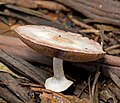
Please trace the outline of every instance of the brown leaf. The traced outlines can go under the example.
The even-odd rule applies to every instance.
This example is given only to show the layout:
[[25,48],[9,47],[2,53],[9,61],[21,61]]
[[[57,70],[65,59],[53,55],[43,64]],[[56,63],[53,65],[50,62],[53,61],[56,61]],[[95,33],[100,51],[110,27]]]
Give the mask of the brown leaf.
[[[41,103],[71,103],[68,99],[61,97],[63,96],[58,95],[50,94],[43,92],[44,93],[40,95],[40,97],[42,101]],[[74,103],[75,103],[75,102],[74,101]]]
[[57,103],[57,101],[50,95],[46,93],[43,93],[40,97],[42,101],[40,102],[43,103]]
[[2,63],[0,61],[0,72],[5,72],[10,74],[18,78],[22,78],[19,76],[13,72],[6,66]]
[[86,98],[79,99],[78,97],[74,96],[66,96],[68,95],[64,96],[69,100],[70,100],[70,103],[90,103],[90,100]]

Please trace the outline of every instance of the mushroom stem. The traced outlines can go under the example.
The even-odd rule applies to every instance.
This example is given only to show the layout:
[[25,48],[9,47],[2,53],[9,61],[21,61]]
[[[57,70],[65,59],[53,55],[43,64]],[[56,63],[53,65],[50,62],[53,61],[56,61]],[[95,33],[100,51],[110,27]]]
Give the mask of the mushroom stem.
[[54,56],[53,61],[53,65],[54,77],[58,80],[59,80],[64,77],[63,63],[63,60],[58,58],[55,58]]
[[65,90],[73,84],[73,82],[67,79],[66,78],[64,74],[63,65],[63,60],[61,59],[55,58],[54,56],[53,61],[53,66],[54,76],[47,79],[45,83],[46,90],[47,89],[49,89],[53,91],[60,92]]

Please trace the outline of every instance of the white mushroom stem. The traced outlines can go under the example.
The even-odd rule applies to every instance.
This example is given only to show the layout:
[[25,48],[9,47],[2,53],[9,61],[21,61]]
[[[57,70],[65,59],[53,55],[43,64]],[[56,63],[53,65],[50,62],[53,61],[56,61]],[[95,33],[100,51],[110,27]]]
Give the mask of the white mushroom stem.
[[53,66],[54,76],[47,79],[45,83],[46,90],[47,89],[49,89],[53,91],[60,92],[65,90],[73,84],[73,82],[67,79],[66,78],[64,74],[63,65],[63,60],[61,59],[55,58],[54,56],[53,61]]
[[54,77],[58,80],[59,80],[65,77],[64,75],[63,64],[63,60],[61,59],[55,58],[54,56],[53,61],[53,65]]

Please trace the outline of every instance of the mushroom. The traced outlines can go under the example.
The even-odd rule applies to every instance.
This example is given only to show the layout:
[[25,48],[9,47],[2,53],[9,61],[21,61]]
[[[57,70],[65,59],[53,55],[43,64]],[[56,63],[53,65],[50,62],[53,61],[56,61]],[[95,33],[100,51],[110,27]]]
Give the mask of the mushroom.
[[15,28],[15,30],[18,34],[19,38],[26,44],[33,49],[43,54],[48,56],[53,57],[53,66],[54,76],[49,78],[45,81],[45,85],[46,89],[49,89],[53,91],[60,92],[64,91],[65,90],[73,84],[73,82],[65,77],[63,67],[63,60],[67,61],[78,62],[84,62],[93,61],[98,59],[104,56],[105,52],[102,49],[101,45],[98,43],[86,37],[84,37],[79,34],[74,33],[70,32],[67,32],[60,30],[59,29],[47,26],[26,25],[24,26],[19,26]]

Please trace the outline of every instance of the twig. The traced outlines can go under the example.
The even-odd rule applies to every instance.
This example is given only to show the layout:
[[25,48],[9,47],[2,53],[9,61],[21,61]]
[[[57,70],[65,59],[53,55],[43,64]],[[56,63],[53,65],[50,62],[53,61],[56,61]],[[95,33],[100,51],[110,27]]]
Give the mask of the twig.
[[99,31],[100,30],[90,29],[84,29],[79,31],[82,33],[93,33],[98,36],[100,36]]
[[113,73],[109,71],[110,76],[111,78],[119,88],[120,90],[120,78],[116,75]]
[[87,82],[80,92],[77,97],[80,98],[82,94],[88,85]]
[[112,55],[116,55],[120,54],[120,49],[115,49],[107,51],[107,53]]
[[44,19],[52,21],[50,18],[49,18],[44,14],[40,12],[33,10],[22,7],[20,7],[13,5],[7,4],[6,7],[11,9],[15,10],[26,13],[32,15],[42,18],[44,18]]
[[79,21],[72,16],[73,15],[68,15],[68,17],[74,24],[79,26],[83,28],[89,29],[93,29],[93,27],[88,25],[84,23]]
[[101,45],[103,48],[104,42],[104,33],[103,26],[102,24],[100,29],[101,39]]
[[[91,74],[88,78],[88,84],[89,90],[89,94],[90,102],[92,99],[92,93],[90,83]],[[93,102],[91,102],[91,103],[92,103]]]
[[112,50],[110,49],[115,49],[120,48],[120,44],[116,44],[118,45],[113,45],[105,49],[106,52]]
[[0,60],[1,62],[6,64],[7,66],[11,67],[11,69],[22,75],[24,75],[26,77],[39,83],[41,83],[41,85],[44,85],[44,81],[48,76],[48,74],[45,74],[45,71],[41,69],[37,70],[39,69],[36,67],[35,67],[29,63],[22,59],[9,54],[10,53],[6,53],[8,52],[1,49],[0,50]]
[[[93,0],[92,1],[84,0],[68,0],[70,1],[66,0],[55,0],[57,1],[76,10],[81,13],[97,22],[110,24],[115,25],[116,25],[120,26],[120,15],[119,17],[120,11],[119,12],[120,7],[118,5],[120,4],[120,3],[112,0],[111,1],[107,0],[100,0],[98,3],[98,0],[94,0],[94,3]],[[112,6],[114,5],[114,4],[118,6]],[[113,7],[113,9],[110,8]],[[109,6],[108,4],[109,2]]]
[[92,86],[92,93],[91,91],[92,95],[91,93],[92,98],[91,99],[92,103],[94,103],[95,97],[94,99],[95,94],[95,90],[98,78],[100,74],[100,72],[98,71],[95,76],[95,79]]

